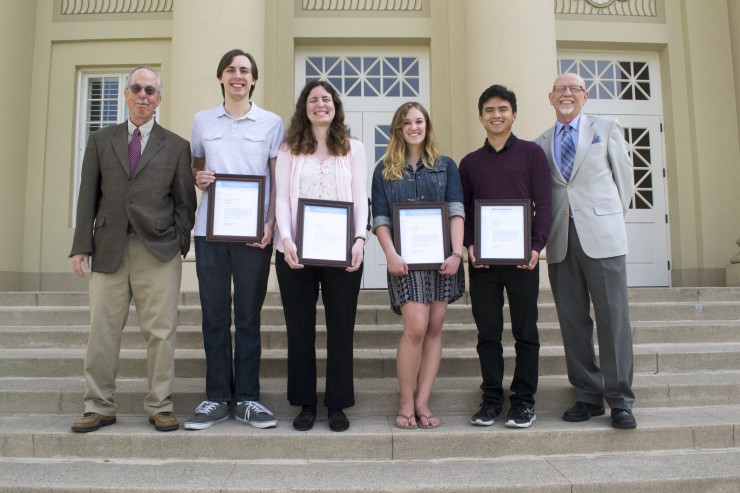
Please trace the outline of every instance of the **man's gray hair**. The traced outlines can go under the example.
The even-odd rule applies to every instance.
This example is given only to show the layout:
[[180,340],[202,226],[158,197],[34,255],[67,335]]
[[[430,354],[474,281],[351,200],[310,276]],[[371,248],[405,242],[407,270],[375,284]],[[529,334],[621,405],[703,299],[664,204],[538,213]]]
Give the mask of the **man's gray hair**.
[[131,70],[126,78],[126,88],[128,88],[130,79],[135,72],[142,69],[146,69],[156,76],[157,83],[158,87],[157,88],[158,93],[161,94],[162,92],[162,83],[159,75],[151,66],[147,65],[141,65]]

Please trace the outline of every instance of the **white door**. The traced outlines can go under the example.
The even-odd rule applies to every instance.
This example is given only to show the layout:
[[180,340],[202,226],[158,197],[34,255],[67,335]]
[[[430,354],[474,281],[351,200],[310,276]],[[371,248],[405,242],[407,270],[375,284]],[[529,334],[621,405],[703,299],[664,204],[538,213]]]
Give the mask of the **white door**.
[[[393,116],[393,112],[349,112],[345,113],[347,125],[349,126],[351,135],[361,140],[364,144],[367,156],[368,168],[368,196],[371,197],[372,176],[375,168],[385,153],[389,139],[390,124]],[[384,254],[375,235],[369,234],[365,249],[363,282],[362,289],[387,289],[387,278],[386,274],[387,264]]]
[[670,286],[670,278],[667,217],[665,191],[664,162],[660,119],[656,116],[630,115],[609,115],[618,119],[623,126],[630,156],[632,160],[635,189],[630,208],[625,217],[629,249],[627,257],[627,277],[629,286]]
[[[299,49],[296,53],[296,97],[307,82],[318,79],[329,81],[340,92],[345,112],[345,121],[349,128],[351,135],[364,143],[367,154],[368,168],[368,196],[370,196],[372,174],[376,165],[384,153],[388,142],[388,130],[395,110],[406,101],[418,101],[429,109],[429,58],[427,49],[379,49],[330,50]],[[385,257],[374,235],[369,234],[365,250],[365,260],[362,289],[387,289],[386,261]]]
[[584,108],[585,113],[611,116],[619,120],[625,130],[625,137],[634,168],[635,191],[626,218],[629,252],[627,256],[627,278],[629,286],[670,286],[670,251],[665,176],[665,159],[663,149],[663,135],[661,130],[662,106],[659,56],[654,53],[559,51],[558,56],[558,72],[576,72],[584,78],[589,92],[589,99]]

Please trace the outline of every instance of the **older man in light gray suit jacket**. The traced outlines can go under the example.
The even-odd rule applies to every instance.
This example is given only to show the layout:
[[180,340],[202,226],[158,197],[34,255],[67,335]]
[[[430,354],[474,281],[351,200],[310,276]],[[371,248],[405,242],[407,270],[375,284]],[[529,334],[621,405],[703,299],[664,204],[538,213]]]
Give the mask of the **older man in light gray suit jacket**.
[[[564,73],[557,78],[549,97],[557,116],[557,123],[534,141],[542,147],[548,156],[552,180],[552,223],[547,246],[548,270],[562,333],[569,379],[578,393],[578,402],[563,414],[564,421],[583,421],[605,414],[604,399],[610,407],[612,427],[623,429],[636,428],[636,421],[631,411],[634,400],[632,388],[633,356],[627,292],[626,267],[627,239],[624,218],[633,194],[633,172],[621,126],[615,119],[580,114],[588,98],[584,80],[576,74]],[[590,302],[593,302],[598,336],[600,365],[596,360],[593,343],[594,324],[590,314]]]

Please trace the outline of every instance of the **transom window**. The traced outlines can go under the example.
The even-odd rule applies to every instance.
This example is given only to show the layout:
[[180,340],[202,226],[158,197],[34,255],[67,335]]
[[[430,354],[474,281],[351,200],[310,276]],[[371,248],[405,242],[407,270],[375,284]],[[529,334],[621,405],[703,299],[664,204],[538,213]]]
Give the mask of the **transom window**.
[[418,98],[420,91],[420,74],[419,59],[415,57],[397,56],[390,57],[370,56],[308,56],[305,62],[305,70],[306,82],[317,80],[325,80],[331,83],[343,97],[395,97]]
[[573,72],[581,76],[586,83],[590,98],[600,99],[647,101],[651,99],[649,64],[643,61],[626,61],[614,60],[565,58],[558,60],[558,73]]

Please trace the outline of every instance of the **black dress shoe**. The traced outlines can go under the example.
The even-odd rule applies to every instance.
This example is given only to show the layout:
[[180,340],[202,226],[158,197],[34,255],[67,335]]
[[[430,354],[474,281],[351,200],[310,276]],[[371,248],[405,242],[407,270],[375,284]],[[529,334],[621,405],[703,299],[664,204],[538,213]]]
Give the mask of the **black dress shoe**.
[[297,415],[293,422],[293,426],[295,430],[302,431],[307,431],[312,429],[316,416],[316,412],[305,408]]
[[632,429],[636,428],[636,421],[630,410],[618,408],[615,408],[611,410],[612,427],[619,429]]
[[332,431],[339,432],[347,430],[349,428],[350,424],[349,420],[341,409],[329,409],[328,418],[330,428]]
[[564,412],[563,416],[563,420],[569,422],[579,422],[586,421],[593,416],[600,416],[605,414],[605,409],[603,405],[590,404],[584,402],[578,401],[574,406]]

